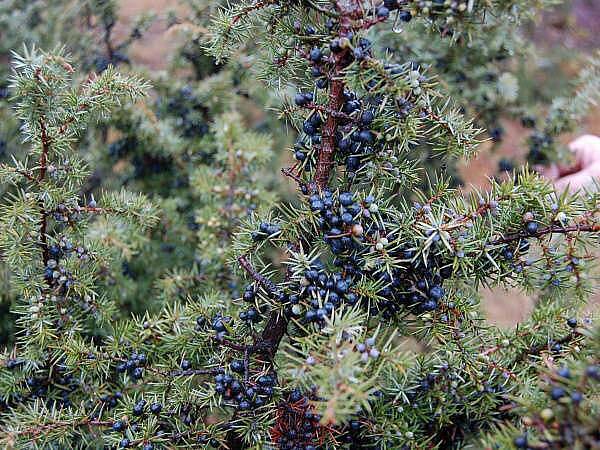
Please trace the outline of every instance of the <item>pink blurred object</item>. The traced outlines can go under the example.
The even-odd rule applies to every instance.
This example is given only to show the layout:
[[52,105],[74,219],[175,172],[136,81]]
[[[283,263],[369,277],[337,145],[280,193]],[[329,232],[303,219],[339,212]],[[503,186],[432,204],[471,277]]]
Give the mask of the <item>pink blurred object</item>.
[[574,155],[574,164],[569,167],[563,167],[556,165],[552,165],[544,171],[544,175],[553,181],[556,188],[560,191],[567,189],[571,191],[575,191],[591,184],[593,180],[600,177],[600,137],[592,135],[583,135],[570,143],[569,146]]

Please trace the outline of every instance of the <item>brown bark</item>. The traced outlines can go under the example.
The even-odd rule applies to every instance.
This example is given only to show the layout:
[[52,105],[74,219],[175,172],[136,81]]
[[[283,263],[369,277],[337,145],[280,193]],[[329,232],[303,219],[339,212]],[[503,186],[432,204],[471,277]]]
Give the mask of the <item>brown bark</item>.
[[[315,176],[315,180],[317,185],[321,190],[327,187],[332,169],[334,164],[335,142],[335,137],[338,121],[337,117],[333,114],[329,114],[323,127],[322,138],[322,145],[319,153]],[[343,103],[344,99],[343,95],[344,89],[344,85],[342,81],[334,79],[332,82],[329,97],[328,109],[334,111],[339,111]],[[337,77],[337,69],[333,74]]]
[[[48,155],[50,148],[50,140],[47,134],[45,123],[41,119],[40,123],[42,152],[40,156],[39,163],[40,168],[39,169],[38,181],[44,180],[46,176],[47,168]],[[40,225],[40,243],[42,250],[43,263],[46,267],[49,259],[49,251],[47,239],[47,218],[48,214],[45,209],[43,201],[39,200],[38,204],[41,216]]]
[[[322,136],[322,142],[318,157],[315,174],[315,181],[318,188],[322,190],[326,188],[334,165],[335,139],[339,118],[340,117],[338,113],[341,109],[344,102],[344,83],[341,77],[343,68],[343,61],[349,49],[345,49],[337,54],[333,54],[334,64],[333,69],[330,75],[331,83],[329,95],[329,100],[326,109],[328,115],[323,127]],[[355,0],[341,0],[336,3],[337,14],[339,15],[339,37],[346,37],[352,30],[352,19],[360,17],[362,13],[360,6]]]

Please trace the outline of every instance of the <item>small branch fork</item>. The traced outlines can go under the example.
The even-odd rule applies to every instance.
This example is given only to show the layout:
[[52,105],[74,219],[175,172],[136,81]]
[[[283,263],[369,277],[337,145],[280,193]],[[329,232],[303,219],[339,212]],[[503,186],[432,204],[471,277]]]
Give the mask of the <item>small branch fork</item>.
[[[277,311],[272,311],[270,316],[260,338],[257,343],[249,347],[243,347],[251,352],[262,352],[267,353],[272,357],[277,351],[279,344],[287,329],[288,320],[286,316]],[[238,257],[239,265],[256,281],[267,291],[270,296],[274,297],[277,293],[277,289],[274,283],[258,272],[251,264],[245,256]],[[230,344],[225,344],[231,346]]]
[[256,281],[267,291],[270,296],[275,296],[277,293],[277,287],[272,281],[265,277],[256,270],[251,264],[245,256],[238,257],[238,262],[243,269]]
[[297,184],[301,186],[305,184],[304,183],[302,179],[297,175],[293,172],[295,165],[294,167],[282,168],[281,170],[282,174],[294,180]]
[[559,339],[547,343],[534,346],[523,352],[518,355],[513,363],[516,363],[520,361],[523,361],[527,358],[533,356],[538,356],[542,352],[547,349],[551,346],[557,344],[563,345],[568,344],[578,338],[582,336],[579,332],[575,330]]
[[[241,345],[224,339],[220,341],[221,344],[238,351],[244,351],[244,366],[245,377],[248,377],[248,362],[250,354],[255,353],[261,353],[265,354],[272,360],[278,348],[281,341],[287,330],[288,318],[277,311],[272,311],[261,335],[253,345]],[[274,298],[277,293],[277,288],[275,284],[257,271],[245,256],[238,257],[239,265]],[[242,438],[234,430],[230,430],[227,434],[226,440],[228,450],[242,450],[246,447]]]

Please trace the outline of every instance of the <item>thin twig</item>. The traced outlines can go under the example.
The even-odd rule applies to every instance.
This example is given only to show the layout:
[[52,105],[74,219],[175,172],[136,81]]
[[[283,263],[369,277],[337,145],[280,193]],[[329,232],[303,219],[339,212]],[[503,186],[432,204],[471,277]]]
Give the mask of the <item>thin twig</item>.
[[534,233],[523,231],[507,235],[492,242],[491,245],[499,245],[508,243],[513,241],[535,237],[540,237],[549,234],[565,234],[573,232],[600,232],[600,224],[583,224],[581,225],[562,226],[554,225],[542,228]]
[[251,264],[245,256],[238,257],[238,261],[241,267],[256,281],[266,290],[269,295],[274,296],[278,293],[276,285],[270,280],[258,272]]

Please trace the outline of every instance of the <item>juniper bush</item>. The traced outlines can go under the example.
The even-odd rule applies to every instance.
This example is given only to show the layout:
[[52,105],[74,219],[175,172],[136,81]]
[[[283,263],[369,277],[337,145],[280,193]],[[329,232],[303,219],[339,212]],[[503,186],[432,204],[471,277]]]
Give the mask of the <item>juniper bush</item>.
[[[155,225],[157,215],[146,197],[123,193],[82,200],[78,195],[86,175],[73,144],[93,112],[105,114],[126,98],[139,99],[144,84],[137,78],[118,75],[112,67],[72,89],[72,67],[63,56],[35,52],[16,59],[12,85],[29,150],[25,162],[2,166],[2,180],[13,189],[3,200],[1,250],[16,293],[16,344],[2,352],[0,374],[2,441],[8,447],[230,448],[523,448],[593,448],[597,440],[598,332],[580,313],[592,289],[589,273],[598,231],[598,193],[561,194],[528,168],[471,195],[455,190],[441,172],[423,189],[415,149],[427,148],[443,161],[475,155],[481,131],[449,101],[436,83],[434,70],[390,57],[377,47],[378,32],[402,23],[424,23],[436,33],[469,33],[487,13],[510,19],[524,2],[514,0],[491,2],[258,2],[233,4],[216,12],[210,31],[210,51],[220,65],[235,54],[249,34],[260,37],[253,54],[262,80],[272,89],[293,85],[281,113],[297,132],[293,166],[282,169],[282,177],[296,188],[297,199],[252,209],[250,203],[264,201],[252,189],[248,152],[264,147],[264,137],[244,131],[236,113],[202,130],[184,126],[178,130],[188,143],[209,133],[208,144],[217,148],[214,164],[200,164],[194,184],[211,218],[219,207],[225,237],[199,243],[215,261],[207,276],[220,278],[224,265],[215,247],[226,248],[233,275],[246,280],[233,301],[218,282],[202,293],[171,296],[158,311],[125,318],[101,283],[122,255],[105,244],[139,239],[137,228]],[[520,287],[539,296],[531,316],[514,329],[501,329],[485,323],[477,288],[489,284]],[[174,116],[187,120],[189,91],[176,101]],[[118,239],[101,239],[112,225],[128,230]],[[240,169],[244,188],[222,180],[224,172],[235,179]],[[128,139],[114,147],[115,156],[128,151]]]

